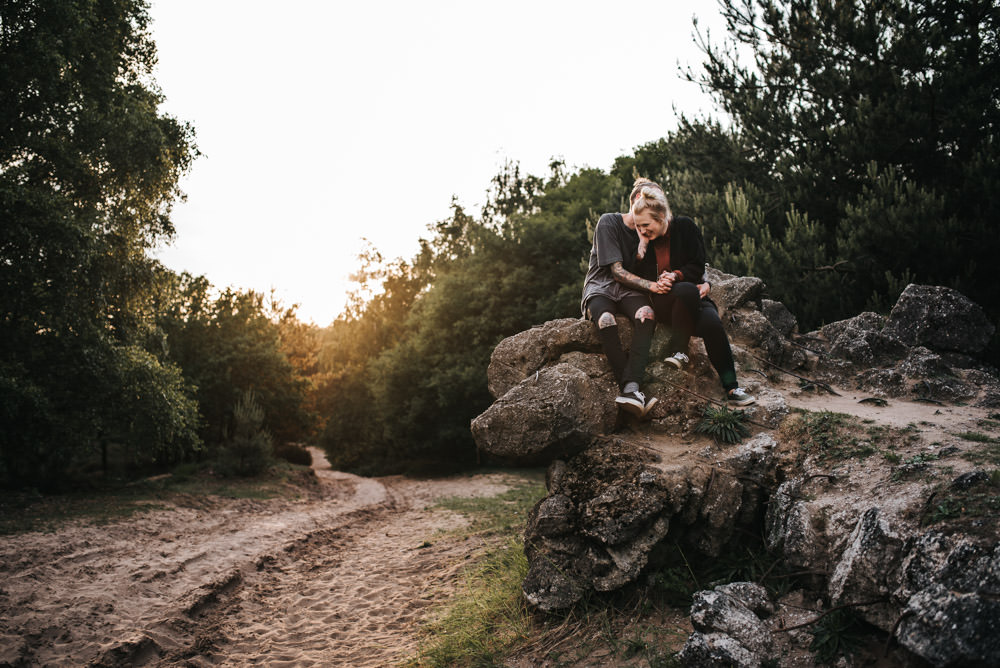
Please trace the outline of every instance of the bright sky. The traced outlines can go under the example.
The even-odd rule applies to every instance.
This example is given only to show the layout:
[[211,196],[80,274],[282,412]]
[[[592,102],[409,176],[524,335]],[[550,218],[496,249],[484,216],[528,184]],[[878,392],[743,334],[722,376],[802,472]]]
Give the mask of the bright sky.
[[325,327],[343,309],[365,238],[387,258],[412,258],[428,225],[448,217],[453,195],[470,214],[478,215],[491,179],[507,159],[521,163],[522,171],[545,176],[552,157],[562,158],[569,167],[610,168],[615,158],[676,128],[674,108],[690,116],[711,113],[710,99],[678,74],[678,64],[699,68],[703,57],[694,44],[692,17],[718,43],[725,35],[715,0],[677,1],[508,0],[486,3],[475,0],[384,0],[380,2],[297,0],[153,0],[151,12],[159,59],[156,79],[167,99],[162,111],[193,124],[202,156],[181,184],[188,197],[173,208],[177,239],[156,255],[171,269],[205,275],[216,286],[275,292],[286,304],[299,303],[299,317]]

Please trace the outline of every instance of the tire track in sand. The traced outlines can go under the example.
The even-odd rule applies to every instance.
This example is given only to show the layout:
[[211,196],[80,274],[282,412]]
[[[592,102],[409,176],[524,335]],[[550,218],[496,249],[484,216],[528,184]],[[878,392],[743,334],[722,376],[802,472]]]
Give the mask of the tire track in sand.
[[487,496],[503,492],[507,478],[499,474],[428,481],[394,478],[368,479],[320,469],[316,472],[331,498],[317,500],[227,501],[210,510],[184,508],[156,511],[103,527],[68,527],[51,534],[24,534],[0,538],[0,664],[37,665],[337,665],[376,666],[404,656],[415,648],[412,625],[430,605],[448,595],[460,567],[477,547],[434,537],[437,529],[462,526],[462,517],[426,507],[442,496]]

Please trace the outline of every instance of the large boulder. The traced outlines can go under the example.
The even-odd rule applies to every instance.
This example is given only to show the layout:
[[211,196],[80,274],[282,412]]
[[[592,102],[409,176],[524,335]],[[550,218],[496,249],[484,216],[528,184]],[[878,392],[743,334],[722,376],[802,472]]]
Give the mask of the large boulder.
[[902,554],[903,539],[891,525],[888,519],[877,507],[871,507],[862,515],[849,538],[831,577],[828,588],[832,602],[836,605],[859,606],[862,614],[868,621],[883,628],[890,627],[899,611],[888,602],[889,593],[894,589],[894,575],[898,569]]
[[1000,635],[996,634],[1000,623],[1000,603],[994,598],[949,590],[942,585],[936,584],[911,598],[903,612],[898,637],[900,644],[934,665],[958,668],[980,667],[985,668],[1000,665]]
[[561,609],[577,603],[587,592],[615,590],[636,579],[647,562],[648,554],[667,532],[669,514],[662,511],[671,504],[671,495],[675,493],[652,465],[656,458],[649,453],[629,447],[620,440],[599,439],[592,446],[565,462],[557,461],[550,467],[549,494],[530,513],[525,535],[525,549],[529,562],[529,572],[522,586],[525,597],[533,606],[546,611]]
[[[494,349],[487,372],[488,389],[497,400],[519,383],[547,365],[553,364],[565,353],[573,351],[600,353],[601,348],[594,324],[590,320],[578,318],[565,318],[549,321],[502,340]],[[620,316],[618,320],[620,336],[626,348],[631,344],[631,327],[628,319]]]
[[768,299],[761,300],[761,310],[763,314],[777,331],[784,337],[788,337],[792,335],[797,331],[798,325],[797,320],[793,314],[787,309],[783,303]]
[[720,452],[726,462],[708,468],[700,460],[689,465],[667,463],[628,437],[601,439],[571,459],[555,462],[549,470],[549,495],[532,510],[524,536],[530,571],[522,586],[528,602],[546,612],[570,606],[589,593],[611,591],[637,581],[659,544],[681,545],[692,558],[718,558],[737,537],[755,525],[757,515],[762,512],[760,483],[773,469],[773,438],[763,433],[743,445]]
[[804,570],[817,570],[825,568],[827,558],[825,541],[820,530],[816,525],[821,523],[814,517],[811,505],[806,502],[801,479],[794,479],[782,483],[772,495],[766,511],[765,522],[765,538],[768,549],[783,556],[794,567]]
[[996,595],[1000,588],[1000,542],[982,544],[969,538],[947,536],[938,531],[929,531],[909,541],[900,573],[901,583],[894,596],[905,603],[900,619],[897,637],[903,646],[937,666],[1000,666],[1000,636],[995,632],[1000,626],[1000,603]]
[[711,288],[709,296],[718,308],[720,315],[724,317],[729,311],[744,307],[760,311],[765,287],[764,281],[756,277],[744,276],[736,276],[724,273],[712,267],[707,267],[705,275],[706,279],[710,282]]
[[904,290],[891,311],[884,330],[885,335],[896,339],[909,346],[921,345],[936,351],[950,351],[974,355],[982,353],[986,348],[995,331],[995,326],[988,318],[982,308],[957,291],[943,286],[930,286],[910,284]]
[[472,421],[471,428],[477,447],[482,451],[505,462],[516,465],[532,465],[549,461],[553,458],[574,453],[587,445],[593,436],[610,432],[615,424],[617,412],[614,402],[618,387],[603,356],[575,352],[564,355],[555,365],[542,368],[510,389],[483,413]]
[[859,366],[869,366],[892,362],[906,354],[906,347],[895,338],[887,335],[883,332],[886,321],[886,317],[870,312],[866,312],[852,318],[827,325],[821,330],[823,334],[832,344],[830,351],[831,355]]
[[[770,499],[766,525],[767,544],[773,553],[782,555],[792,569],[831,574],[817,583],[833,606],[844,606],[869,623],[896,637],[900,645],[934,666],[1000,666],[1000,638],[988,630],[1000,627],[1000,606],[995,595],[1000,589],[1000,519],[992,515],[969,521],[967,530],[946,526],[929,530],[921,527],[921,514],[935,496],[918,479],[908,484],[892,482],[887,470],[876,488],[859,495],[848,475],[822,476],[807,473],[810,463],[798,477],[784,482]],[[974,470],[955,477],[950,489],[979,499],[978,494],[997,494],[992,476],[981,470]],[[892,491],[886,498],[876,490],[886,484]]]

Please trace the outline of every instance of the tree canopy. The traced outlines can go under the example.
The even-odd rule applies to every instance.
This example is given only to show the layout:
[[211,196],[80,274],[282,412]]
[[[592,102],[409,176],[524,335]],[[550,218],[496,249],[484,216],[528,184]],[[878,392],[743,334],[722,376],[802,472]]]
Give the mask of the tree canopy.
[[11,0],[0,5],[0,145],[0,296],[4,313],[0,319],[0,404],[4,405],[0,478],[45,482],[52,473],[88,459],[116,442],[143,443],[131,452],[136,462],[176,457],[198,446],[196,407],[180,374],[144,346],[151,334],[145,299],[154,268],[145,251],[172,233],[168,213],[179,192],[176,185],[197,152],[191,127],[157,111],[163,97],[150,81],[155,58],[145,2],[122,0],[107,2]]
[[[743,163],[729,184],[730,191],[713,236],[717,261],[735,273],[757,273],[810,324],[846,317],[865,308],[884,309],[910,281],[953,286],[998,314],[1000,287],[988,275],[1000,243],[993,226],[1000,210],[991,194],[1000,182],[1000,7],[987,0],[721,0],[729,36],[722,46],[706,43],[704,70],[687,74],[711,92],[732,123],[734,143]],[[707,171],[715,166],[711,159],[697,168]]]

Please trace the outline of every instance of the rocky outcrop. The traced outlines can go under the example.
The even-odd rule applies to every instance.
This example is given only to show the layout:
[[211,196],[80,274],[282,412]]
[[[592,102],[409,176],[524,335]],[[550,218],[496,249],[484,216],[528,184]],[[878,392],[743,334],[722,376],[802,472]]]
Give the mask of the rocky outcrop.
[[[601,347],[592,323],[585,319],[565,318],[547,322],[505,339],[498,344],[493,352],[487,373],[488,389],[495,398],[499,399],[516,385],[547,365],[554,363],[565,353],[575,351],[600,353]],[[627,319],[620,317],[618,327],[625,348],[630,343],[631,331]]]
[[[661,402],[644,423],[616,413],[613,402],[616,389],[590,321],[571,319],[552,321],[503,341],[494,352],[489,371],[490,388],[498,400],[471,424],[478,447],[487,454],[513,463],[549,463],[548,494],[532,511],[524,536],[529,569],[522,586],[526,600],[540,611],[569,608],[585,597],[639,583],[673,550],[695,564],[739,551],[747,536],[763,536],[764,546],[792,569],[813,573],[811,597],[856,611],[860,618],[894,636],[899,645],[934,665],[1000,665],[997,635],[988,631],[1000,624],[999,476],[975,461],[996,461],[1000,453],[952,458],[942,471],[955,477],[951,486],[929,471],[927,462],[949,456],[943,447],[911,445],[908,458],[877,443],[884,434],[873,427],[841,447],[852,455],[834,457],[777,428],[789,415],[786,392],[773,378],[791,371],[803,392],[832,386],[870,393],[872,399],[901,397],[938,402],[959,401],[983,408],[1000,406],[1000,380],[994,370],[975,360],[995,331],[978,306],[948,288],[909,285],[888,317],[868,312],[800,336],[794,316],[781,304],[768,299],[760,279],[725,275],[709,269],[713,297],[731,339],[741,379],[760,399],[745,411],[755,433],[735,447],[691,439],[708,399],[721,396],[718,381],[697,338],[691,342],[692,363],[685,374],[654,360],[647,385]],[[764,612],[725,588],[699,594],[691,617],[696,630],[681,656],[686,665],[759,665],[773,660]],[[969,525],[962,517],[966,500],[994,510]],[[627,345],[629,326],[621,318],[618,329]],[[666,335],[658,333],[653,349],[655,359]]]
[[996,330],[980,307],[955,290],[938,286],[922,286],[910,284],[903,292],[888,317],[866,312],[848,320],[832,323],[808,335],[810,342],[822,355],[814,364],[820,374],[835,381],[851,383],[878,396],[891,398],[908,397],[929,401],[971,402],[983,407],[1000,407],[1000,388],[994,371],[984,368],[974,357],[984,351]]

